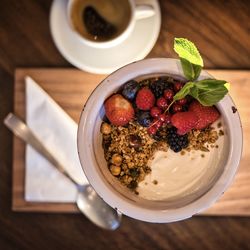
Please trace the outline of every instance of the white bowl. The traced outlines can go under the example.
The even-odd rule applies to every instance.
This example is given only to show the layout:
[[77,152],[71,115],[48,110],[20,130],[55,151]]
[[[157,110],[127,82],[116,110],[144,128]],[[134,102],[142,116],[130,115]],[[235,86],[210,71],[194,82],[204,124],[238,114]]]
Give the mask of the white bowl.
[[[222,160],[218,164],[218,169],[217,174],[206,189],[198,196],[172,203],[165,201],[151,201],[143,199],[134,194],[125,187],[121,185],[117,179],[111,175],[107,167],[102,147],[102,137],[100,133],[100,127],[104,113],[103,104],[106,98],[119,89],[119,87],[129,80],[147,75],[159,75],[164,74],[171,75],[178,78],[184,78],[182,69],[179,60],[163,58],[157,58],[155,59],[147,59],[127,65],[111,74],[99,84],[89,97],[82,112],[79,124],[77,139],[79,158],[84,171],[90,183],[96,191],[108,204],[122,213],[133,218],[145,221],[161,223],[172,222],[185,219],[208,208],[222,195],[232,182],[238,168],[242,151],[242,128],[238,112],[233,113],[232,108],[235,105],[229,95],[226,96],[216,105],[222,115],[225,131],[225,140]],[[207,72],[202,71],[199,79],[212,78]]]

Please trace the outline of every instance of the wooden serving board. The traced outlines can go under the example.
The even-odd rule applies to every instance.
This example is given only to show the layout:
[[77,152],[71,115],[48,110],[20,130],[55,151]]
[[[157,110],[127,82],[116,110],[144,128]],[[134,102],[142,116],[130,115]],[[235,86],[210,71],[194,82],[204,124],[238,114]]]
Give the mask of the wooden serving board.
[[[14,112],[25,120],[25,90],[24,79],[27,75],[32,77],[76,122],[78,122],[81,110],[87,98],[96,85],[106,76],[102,75],[94,75],[74,69],[50,69],[38,68],[34,69],[26,68],[21,68],[16,70],[15,75]],[[202,214],[205,215],[234,215],[243,216],[250,215],[250,150],[248,150],[250,147],[250,71],[232,70],[208,70],[215,78],[222,79],[229,81],[232,87],[230,92],[236,104],[236,106],[241,116],[244,134],[244,148],[239,170],[232,185],[227,192],[223,195],[221,199],[209,209]],[[25,144],[14,136],[13,169],[13,186],[12,209],[15,211],[30,211],[53,212],[77,212],[76,206],[71,203],[55,203],[25,202],[24,197],[25,156]]]

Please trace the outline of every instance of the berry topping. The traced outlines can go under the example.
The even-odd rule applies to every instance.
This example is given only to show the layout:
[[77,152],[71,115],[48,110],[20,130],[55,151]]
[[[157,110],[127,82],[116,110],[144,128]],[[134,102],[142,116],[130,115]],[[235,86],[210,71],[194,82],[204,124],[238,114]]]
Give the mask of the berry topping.
[[150,88],[154,94],[156,98],[158,98],[162,96],[163,96],[163,94],[164,90],[170,87],[170,83],[169,83],[164,79],[160,79],[150,84]]
[[176,103],[174,103],[172,109],[174,113],[181,112],[182,110],[182,106],[180,104]]
[[129,100],[133,100],[135,98],[136,94],[137,93],[139,89],[139,85],[136,81],[132,80],[125,83],[125,84],[122,91],[122,95]]
[[158,98],[156,103],[158,107],[164,110],[168,107],[168,105],[167,100],[163,97],[159,97],[161,98]]
[[175,152],[180,152],[182,149],[187,147],[189,143],[187,135],[178,135],[175,128],[170,128],[168,129],[167,142],[172,150]]
[[128,101],[123,97],[119,94],[114,94],[116,95],[113,95],[106,100],[104,104],[105,112],[107,117],[112,124],[118,126],[123,126],[133,119],[134,115],[134,110],[130,102]]
[[150,113],[152,117],[157,118],[162,112],[162,110],[158,107],[153,107],[152,109],[151,107]]
[[184,84],[180,82],[175,82],[174,84],[174,88],[175,92],[177,92],[182,88]]
[[154,94],[152,92],[149,88],[145,87],[141,89],[140,89],[137,94],[136,99],[136,105],[139,109],[144,110],[149,110],[154,106],[155,100]]
[[185,105],[187,103],[187,99],[185,97],[181,99],[176,102],[181,105]]
[[173,115],[171,119],[171,122],[173,126],[177,128],[177,132],[179,135],[183,135],[190,131],[191,131],[191,129],[195,128],[196,125],[198,121],[198,116],[193,112],[190,111],[186,112],[179,112]]
[[156,127],[156,129],[160,129],[158,128],[162,127],[163,123],[160,119],[155,119],[157,120],[153,120],[153,124],[155,125],[152,125]]
[[172,101],[173,100],[174,92],[172,89],[166,89],[164,92],[164,98],[169,101]]
[[198,117],[198,121],[195,127],[195,129],[203,129],[215,121],[219,118],[220,114],[217,109],[213,106],[204,106],[197,101],[194,101],[190,104],[189,109],[189,110],[194,112],[197,116]]
[[139,111],[136,115],[138,123],[142,126],[145,127],[149,127],[152,121],[152,118],[149,112]]
[[162,114],[160,115],[159,116],[159,120],[163,122],[163,124],[170,124],[171,122],[171,115],[169,114]]
[[157,130],[158,129],[154,126],[152,126],[148,128],[147,131],[150,135],[152,135],[156,134]]

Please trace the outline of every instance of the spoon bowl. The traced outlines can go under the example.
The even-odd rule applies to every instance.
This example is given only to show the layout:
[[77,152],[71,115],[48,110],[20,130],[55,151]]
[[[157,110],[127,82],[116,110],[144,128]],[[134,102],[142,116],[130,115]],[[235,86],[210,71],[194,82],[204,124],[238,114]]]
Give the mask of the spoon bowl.
[[24,141],[29,144],[38,152],[42,155],[49,161],[63,174],[71,180],[76,186],[78,190],[77,198],[76,203],[80,211],[91,221],[98,226],[105,229],[111,230],[115,230],[120,226],[122,214],[117,211],[107,204],[95,191],[90,185],[79,185],[77,182],[69,172],[67,172],[63,166],[33,133],[29,127],[21,120],[16,116],[11,113],[5,118],[4,123],[13,133]]
[[103,201],[103,199],[99,196],[98,195],[90,185],[86,185],[84,186],[78,186],[78,193],[76,201],[76,203],[80,211],[81,211],[93,222],[100,227],[107,229],[114,230],[118,228],[120,226],[121,220],[122,215],[116,210],[112,208],[107,204]]

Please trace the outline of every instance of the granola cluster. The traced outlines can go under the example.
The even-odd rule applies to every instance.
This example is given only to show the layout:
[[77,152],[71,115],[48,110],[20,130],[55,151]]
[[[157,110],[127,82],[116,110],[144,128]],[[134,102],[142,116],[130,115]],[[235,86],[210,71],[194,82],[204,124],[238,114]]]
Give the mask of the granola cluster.
[[152,138],[147,132],[146,128],[141,126],[136,122],[130,122],[126,127],[118,126],[111,125],[103,121],[101,128],[101,132],[103,136],[103,145],[105,158],[108,164],[109,169],[112,174],[118,178],[125,185],[131,189],[135,190],[139,182],[143,180],[146,174],[148,174],[151,170],[149,166],[150,159],[151,159],[155,151],[160,150],[167,151],[168,149],[167,143],[161,141],[157,141]]
[[205,152],[209,152],[210,151],[209,148],[218,147],[218,145],[215,145],[215,144],[219,137],[223,135],[223,133],[219,132],[219,133],[212,127],[209,126],[209,127],[203,130],[193,130],[188,133],[189,145],[187,148],[187,151],[196,150],[200,150]]

